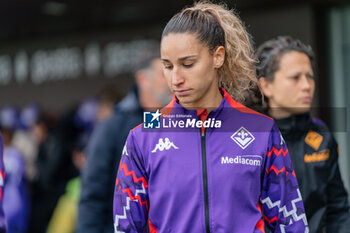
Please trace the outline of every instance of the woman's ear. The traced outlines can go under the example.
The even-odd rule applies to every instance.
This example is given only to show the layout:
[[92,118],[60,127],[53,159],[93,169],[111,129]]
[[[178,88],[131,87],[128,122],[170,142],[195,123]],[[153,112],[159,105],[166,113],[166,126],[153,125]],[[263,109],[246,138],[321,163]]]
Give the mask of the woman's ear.
[[272,94],[273,94],[271,90],[271,82],[269,81],[264,77],[260,77],[258,81],[259,81],[259,86],[262,92],[267,98],[271,98]]
[[214,52],[213,56],[214,60],[214,68],[219,68],[223,65],[225,58],[225,48],[223,46],[219,46],[219,48],[218,46]]

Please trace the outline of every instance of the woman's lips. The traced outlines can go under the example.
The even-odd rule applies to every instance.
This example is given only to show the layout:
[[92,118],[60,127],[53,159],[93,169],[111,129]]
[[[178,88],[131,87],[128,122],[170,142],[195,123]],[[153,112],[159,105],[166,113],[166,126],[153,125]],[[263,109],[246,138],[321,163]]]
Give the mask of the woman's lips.
[[312,97],[302,97],[301,100],[302,103],[311,103],[312,101]]
[[183,89],[181,90],[176,90],[174,91],[176,96],[181,96],[179,97],[183,96],[186,96],[190,94],[191,90],[192,89]]

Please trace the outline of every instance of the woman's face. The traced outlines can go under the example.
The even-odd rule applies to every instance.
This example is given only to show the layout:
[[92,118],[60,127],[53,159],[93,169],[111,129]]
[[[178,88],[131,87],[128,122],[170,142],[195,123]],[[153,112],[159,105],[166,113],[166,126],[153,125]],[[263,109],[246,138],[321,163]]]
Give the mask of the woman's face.
[[264,85],[261,86],[264,93],[268,98],[269,104],[269,108],[271,109],[271,113],[275,113],[276,117],[272,114],[273,117],[278,118],[288,117],[292,115],[308,112],[310,109],[314,93],[315,85],[313,70],[309,59],[307,55],[300,52],[293,51],[285,53],[280,59],[279,70],[275,73],[273,81],[266,81]]
[[214,105],[210,106],[217,97],[218,92],[217,73],[216,69],[222,66],[224,60],[225,52],[224,48],[220,47],[211,54],[207,46],[203,45],[196,37],[195,35],[186,33],[171,33],[162,38],[161,47],[161,57],[163,64],[163,70],[170,89],[177,97],[181,105],[187,108],[197,108],[214,107]]

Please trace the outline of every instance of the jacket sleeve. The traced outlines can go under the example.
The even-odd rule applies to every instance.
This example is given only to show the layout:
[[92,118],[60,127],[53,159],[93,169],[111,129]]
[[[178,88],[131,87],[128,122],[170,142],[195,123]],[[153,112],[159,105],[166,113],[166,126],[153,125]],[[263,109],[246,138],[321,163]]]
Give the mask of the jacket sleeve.
[[274,232],[297,232],[299,233],[308,232],[308,225],[305,213],[302,199],[289,155],[288,150],[283,138],[275,124],[274,124],[270,133],[262,180],[262,185],[261,202],[264,216],[264,221],[268,228]]
[[0,135],[0,233],[5,233],[6,231],[6,221],[3,208],[3,198],[4,190],[5,176],[5,172],[3,160],[3,140],[1,134]]
[[113,211],[115,233],[124,232],[147,232],[146,229],[148,214],[149,199],[148,196],[148,178],[143,165],[143,160],[141,156],[141,153],[134,139],[133,131],[130,131],[129,135],[124,147],[117,174],[114,196]]
[[336,142],[332,136],[330,148],[330,157],[328,161],[329,167],[329,178],[327,188],[327,197],[326,226],[327,232],[341,233],[350,232],[350,214],[349,209],[348,196],[342,181],[338,164],[338,146]]

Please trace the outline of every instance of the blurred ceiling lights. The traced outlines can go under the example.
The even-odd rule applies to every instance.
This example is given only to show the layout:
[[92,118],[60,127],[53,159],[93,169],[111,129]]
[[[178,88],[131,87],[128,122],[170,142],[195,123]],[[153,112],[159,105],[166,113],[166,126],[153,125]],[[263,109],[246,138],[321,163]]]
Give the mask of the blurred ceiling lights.
[[43,4],[42,8],[42,12],[47,15],[56,16],[60,16],[64,15],[67,11],[67,5],[65,3],[61,3],[53,1],[51,1]]

